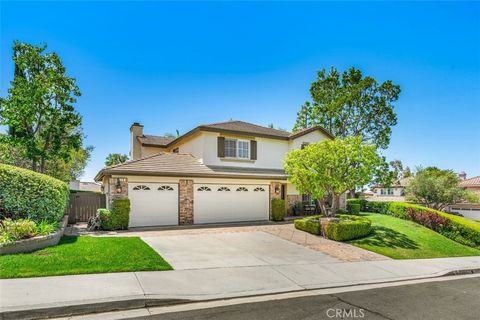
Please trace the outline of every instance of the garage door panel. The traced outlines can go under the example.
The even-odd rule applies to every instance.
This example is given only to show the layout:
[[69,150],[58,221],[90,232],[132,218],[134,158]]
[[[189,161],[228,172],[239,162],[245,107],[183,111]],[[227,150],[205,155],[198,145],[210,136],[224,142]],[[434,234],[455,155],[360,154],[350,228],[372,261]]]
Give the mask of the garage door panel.
[[178,224],[178,184],[158,183],[129,183],[129,196],[131,204],[130,220],[129,227],[153,226],[174,225]]
[[268,220],[269,218],[269,200],[268,185],[219,185],[195,184],[194,189],[194,223],[234,222]]

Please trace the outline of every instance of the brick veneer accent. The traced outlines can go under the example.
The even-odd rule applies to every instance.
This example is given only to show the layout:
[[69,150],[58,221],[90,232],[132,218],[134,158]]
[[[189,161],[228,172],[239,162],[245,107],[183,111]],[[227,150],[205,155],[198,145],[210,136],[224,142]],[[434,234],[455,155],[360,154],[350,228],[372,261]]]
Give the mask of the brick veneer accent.
[[193,180],[189,180],[181,179],[179,182],[179,225],[193,224],[193,219],[194,215],[193,208]]
[[[128,196],[128,178],[124,177],[121,177],[117,178],[109,178],[109,191],[107,194],[107,207],[110,208],[111,203],[114,198],[127,198]],[[119,192],[118,193],[117,186],[118,182],[120,182],[121,191]]]

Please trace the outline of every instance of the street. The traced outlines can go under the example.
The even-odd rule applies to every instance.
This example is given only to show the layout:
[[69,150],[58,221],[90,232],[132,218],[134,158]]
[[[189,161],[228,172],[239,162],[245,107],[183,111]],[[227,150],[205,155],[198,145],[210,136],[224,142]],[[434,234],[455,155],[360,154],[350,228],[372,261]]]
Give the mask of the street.
[[148,317],[150,319],[174,320],[179,319],[276,319],[412,319],[438,319],[478,319],[480,314],[480,277],[473,277],[456,280],[414,284],[324,295],[243,304],[181,312],[156,314]]

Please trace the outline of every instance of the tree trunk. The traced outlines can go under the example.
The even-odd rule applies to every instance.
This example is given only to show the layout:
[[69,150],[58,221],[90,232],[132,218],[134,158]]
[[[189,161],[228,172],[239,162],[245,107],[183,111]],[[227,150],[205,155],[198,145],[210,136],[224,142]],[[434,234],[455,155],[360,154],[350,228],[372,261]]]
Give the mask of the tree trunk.
[[37,160],[35,159],[36,160],[32,160],[32,171],[36,172],[37,170]]
[[317,200],[317,205],[319,206],[321,214],[324,216],[327,216],[327,212],[325,200],[323,199],[317,199],[316,202]]
[[335,217],[337,212],[339,208],[340,200],[340,195],[338,194],[333,194],[332,197],[332,211],[331,213],[332,217]]

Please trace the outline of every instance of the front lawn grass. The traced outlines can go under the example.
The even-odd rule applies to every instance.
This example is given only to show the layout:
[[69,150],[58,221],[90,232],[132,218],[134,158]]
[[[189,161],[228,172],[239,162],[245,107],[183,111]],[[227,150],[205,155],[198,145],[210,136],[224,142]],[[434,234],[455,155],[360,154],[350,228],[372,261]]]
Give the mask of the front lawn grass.
[[82,236],[78,237],[64,236],[57,246],[50,247],[29,253],[0,256],[0,278],[14,278],[80,274],[95,273],[139,271],[149,271],[172,270],[172,268],[161,256],[138,237],[96,237]]
[[371,251],[396,259],[408,259],[431,258],[449,257],[472,256],[480,255],[480,250],[460,244],[416,223],[387,215],[370,213],[362,213],[362,215],[368,218],[372,223],[373,230],[372,234],[364,238],[351,241],[349,242],[358,247]]

